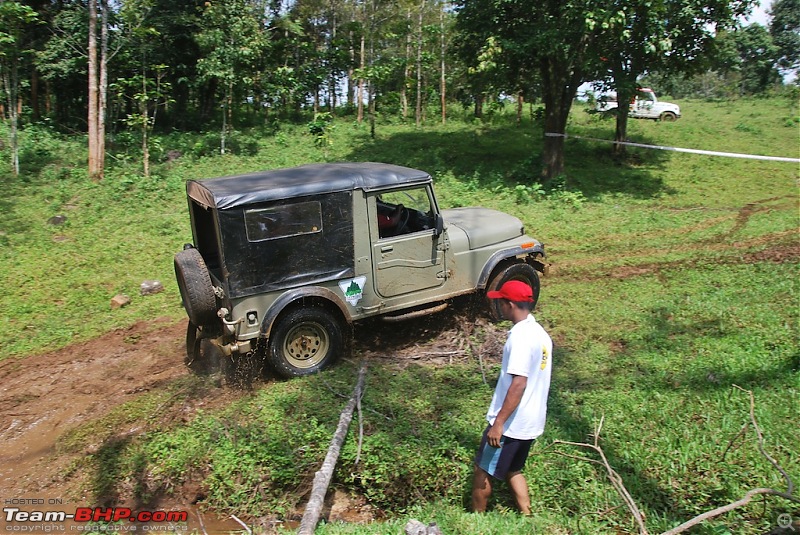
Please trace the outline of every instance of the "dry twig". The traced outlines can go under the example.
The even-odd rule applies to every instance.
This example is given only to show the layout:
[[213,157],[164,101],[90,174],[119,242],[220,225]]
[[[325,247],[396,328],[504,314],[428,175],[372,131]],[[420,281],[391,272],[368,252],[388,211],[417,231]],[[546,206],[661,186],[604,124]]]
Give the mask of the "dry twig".
[[243,526],[243,528],[247,531],[248,535],[252,535],[252,531],[244,522],[234,515],[231,515],[231,518],[238,523]]
[[[783,492],[770,488],[758,488],[749,490],[741,499],[699,515],[661,535],[677,535],[704,521],[728,512],[748,504],[758,495],[770,495],[777,496],[796,503],[800,503],[800,498],[794,495],[794,483],[786,471],[779,465],[775,459],[766,452],[763,445],[763,435],[755,417],[755,402],[753,392],[742,388],[737,385],[732,386],[737,389],[748,394],[750,401],[750,423],[755,430],[758,438],[758,448],[760,452],[783,476],[787,485],[787,491]],[[733,440],[743,434],[746,429],[746,423]],[[724,451],[727,453],[730,446]]]
[[[784,468],[771,456],[766,451],[763,444],[763,435],[755,417],[755,402],[753,393],[734,384],[733,387],[748,394],[750,399],[750,422],[745,424],[729,444],[723,454],[723,459],[731,447],[734,441],[745,433],[748,425],[752,425],[757,434],[759,451],[785,479],[787,487],[785,492],[770,488],[757,488],[749,490],[741,499],[699,515],[670,530],[660,535],[675,535],[682,533],[706,520],[713,518],[748,504],[756,497],[760,495],[768,495],[777,496],[795,503],[800,503],[800,498],[794,495],[794,483]],[[562,444],[577,447],[587,448],[595,451],[600,457],[601,461],[568,454],[561,452],[555,452],[560,456],[603,465],[613,486],[623,500],[638,524],[640,534],[645,535],[649,534],[644,522],[644,516],[627,490],[620,476],[610,465],[602,449],[599,445],[599,438],[604,420],[603,416],[592,436],[593,444],[556,440],[551,445]]]
[[[623,483],[621,476],[612,468],[599,444],[600,433],[604,423],[604,415],[592,434],[593,440],[592,444],[556,440],[553,444],[561,444],[592,449],[601,457],[601,464],[605,467],[609,479],[615,489],[622,498],[631,513],[636,521],[641,535],[647,535],[648,533],[644,520],[644,516]],[[585,460],[597,463],[597,462],[587,459]]]

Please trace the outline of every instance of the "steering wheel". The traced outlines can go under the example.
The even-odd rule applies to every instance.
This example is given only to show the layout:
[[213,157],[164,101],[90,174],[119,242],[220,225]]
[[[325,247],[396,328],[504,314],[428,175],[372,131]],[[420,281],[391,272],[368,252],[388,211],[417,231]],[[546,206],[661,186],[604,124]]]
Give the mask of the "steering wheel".
[[394,235],[399,235],[403,233],[406,229],[410,218],[410,211],[401,204],[397,206],[400,210],[400,218],[398,223],[394,230]]

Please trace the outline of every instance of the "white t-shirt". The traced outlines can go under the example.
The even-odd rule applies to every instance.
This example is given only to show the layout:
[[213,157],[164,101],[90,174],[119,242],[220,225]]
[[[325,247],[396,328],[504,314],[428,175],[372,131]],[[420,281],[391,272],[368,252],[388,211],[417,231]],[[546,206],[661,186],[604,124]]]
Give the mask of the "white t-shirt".
[[546,417],[546,408],[550,384],[552,365],[552,339],[530,314],[526,319],[514,325],[510,331],[504,348],[500,376],[487,415],[487,421],[492,424],[501,409],[514,375],[527,377],[527,384],[519,405],[505,423],[503,435],[512,438],[526,440],[535,439],[543,433]]

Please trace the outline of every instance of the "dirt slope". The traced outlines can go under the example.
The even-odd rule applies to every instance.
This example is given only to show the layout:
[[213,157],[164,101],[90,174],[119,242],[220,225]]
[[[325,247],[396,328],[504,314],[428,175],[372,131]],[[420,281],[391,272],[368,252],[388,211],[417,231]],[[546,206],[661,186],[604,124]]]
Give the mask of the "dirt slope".
[[54,449],[58,437],[81,422],[106,414],[112,407],[129,400],[143,392],[188,373],[182,364],[184,325],[164,320],[156,320],[149,323],[138,323],[128,328],[112,331],[96,339],[52,352],[20,359],[5,360],[0,365],[0,436],[3,446],[0,456],[0,497],[35,496],[41,498],[64,498],[64,492],[57,480],[58,467],[43,462]]

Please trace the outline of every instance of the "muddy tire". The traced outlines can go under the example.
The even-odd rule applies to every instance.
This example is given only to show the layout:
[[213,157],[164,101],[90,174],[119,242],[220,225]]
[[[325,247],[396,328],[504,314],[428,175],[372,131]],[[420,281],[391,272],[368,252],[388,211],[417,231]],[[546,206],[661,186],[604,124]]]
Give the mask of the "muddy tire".
[[203,326],[212,324],[217,320],[216,311],[216,301],[212,283],[208,269],[199,251],[193,248],[187,248],[176,254],[174,258],[174,264],[176,277],[184,307],[191,323],[197,326]]
[[[534,304],[538,301],[540,290],[540,283],[538,274],[534,268],[528,264],[523,262],[519,262],[504,266],[494,274],[486,288],[486,292],[498,290],[505,282],[512,280],[517,280],[527,283],[532,289],[532,293],[534,300]],[[498,302],[487,298],[488,311],[490,318],[494,321],[498,321],[502,319]]]
[[267,353],[267,360],[275,372],[282,377],[289,378],[312,374],[333,364],[343,353],[345,346],[345,324],[323,307],[306,307],[292,310],[280,317],[272,332]]
[[673,122],[677,120],[677,116],[675,113],[671,112],[663,112],[660,117],[660,120],[666,122]]

